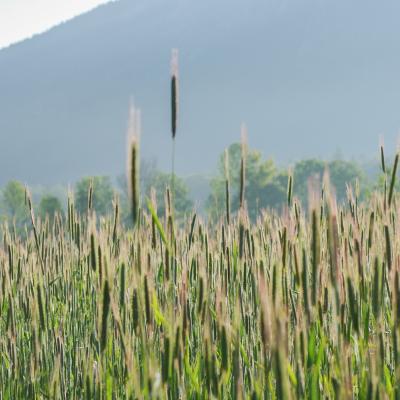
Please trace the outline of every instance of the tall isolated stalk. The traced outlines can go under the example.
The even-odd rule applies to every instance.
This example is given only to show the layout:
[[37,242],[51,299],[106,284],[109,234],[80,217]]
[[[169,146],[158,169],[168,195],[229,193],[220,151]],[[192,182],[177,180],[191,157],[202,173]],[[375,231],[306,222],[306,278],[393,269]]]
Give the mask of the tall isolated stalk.
[[225,179],[226,199],[226,215],[227,223],[229,226],[230,222],[230,187],[229,166],[229,154],[228,149],[225,149],[224,156],[224,163]]
[[171,122],[172,144],[172,171],[171,182],[172,198],[175,199],[175,141],[178,119],[178,109],[179,103],[178,99],[179,95],[179,85],[178,74],[179,70],[178,65],[178,50],[173,48],[171,58]]
[[245,124],[242,124],[241,129],[241,154],[240,177],[240,191],[239,195],[240,205],[240,209],[244,208],[245,194],[245,184],[246,166],[247,144],[247,130]]
[[384,203],[384,208],[386,211],[387,199],[387,175],[385,159],[384,150],[384,146],[383,139],[381,136],[380,141],[380,147],[381,165],[382,171],[384,175],[384,195],[383,199]]
[[397,153],[395,157],[394,166],[393,165],[391,180],[389,192],[389,197],[388,202],[390,208],[391,205],[394,192],[394,188],[396,179],[396,175],[398,166],[399,158],[399,153]]
[[131,204],[131,208],[133,225],[135,226],[138,220],[140,196],[139,194],[140,188],[139,169],[140,165],[139,150],[140,133],[141,125],[141,117],[140,110],[136,109],[131,101],[129,113],[128,132],[127,139],[128,143],[127,147],[128,151],[127,160],[127,179],[129,199]]

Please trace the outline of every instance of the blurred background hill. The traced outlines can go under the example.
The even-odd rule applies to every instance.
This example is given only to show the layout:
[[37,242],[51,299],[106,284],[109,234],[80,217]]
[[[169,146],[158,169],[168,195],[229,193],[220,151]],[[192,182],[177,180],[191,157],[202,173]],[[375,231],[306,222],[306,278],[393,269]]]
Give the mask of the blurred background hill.
[[339,151],[344,158],[372,159],[376,152],[379,134],[383,132],[387,143],[395,144],[400,123],[400,45],[399,2],[387,0],[378,3],[373,1],[315,0],[204,0],[199,2],[156,0],[122,0],[104,5],[44,33],[0,51],[0,186],[14,178],[30,184],[66,184],[88,175],[119,176],[125,169],[125,149],[129,99],[133,96],[135,103],[142,111],[142,158],[156,160],[160,169],[167,170],[170,165],[169,65],[171,47],[180,48],[181,112],[177,143],[177,172],[183,176],[206,175],[214,171],[221,151],[239,138],[241,121],[246,121],[249,133],[249,143],[266,157],[273,157],[279,165],[286,165],[305,158],[330,158]]

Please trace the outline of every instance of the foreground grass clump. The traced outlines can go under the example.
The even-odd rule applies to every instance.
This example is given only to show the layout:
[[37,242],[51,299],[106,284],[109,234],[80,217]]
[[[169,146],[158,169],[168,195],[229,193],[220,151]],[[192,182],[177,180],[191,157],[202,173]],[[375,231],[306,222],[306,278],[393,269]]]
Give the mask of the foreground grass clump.
[[229,220],[207,225],[194,215],[179,226],[173,221],[171,210],[159,221],[154,203],[148,203],[148,212],[140,210],[134,230],[124,231],[119,224],[117,207],[114,216],[96,223],[94,212],[89,209],[89,216],[79,217],[71,201],[65,219],[55,217],[54,223],[33,221],[27,241],[22,241],[5,227],[0,254],[0,389],[2,398],[60,398],[65,399],[176,398],[393,398],[399,396],[400,330],[400,250],[399,233],[400,209],[392,192],[389,200],[377,194],[368,204],[360,205],[350,194],[348,204],[338,208],[326,195],[314,202],[308,213],[289,194],[288,209],[281,215],[266,213],[255,223],[251,223],[243,209]]

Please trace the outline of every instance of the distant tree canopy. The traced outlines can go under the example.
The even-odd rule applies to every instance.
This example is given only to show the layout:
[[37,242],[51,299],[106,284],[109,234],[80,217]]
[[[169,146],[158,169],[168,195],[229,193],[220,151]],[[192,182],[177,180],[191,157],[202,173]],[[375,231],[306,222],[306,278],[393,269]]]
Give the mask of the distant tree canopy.
[[[272,160],[263,160],[261,153],[255,150],[247,149],[245,159],[245,197],[250,216],[255,217],[259,210],[270,207],[278,207],[285,201],[287,181],[287,176],[279,171]],[[226,190],[225,155],[223,152],[220,157],[217,176],[211,180],[211,194],[207,202],[207,208],[212,218],[224,213],[226,208]],[[239,202],[241,159],[241,144],[235,142],[227,149],[228,157],[228,171],[230,186],[230,206],[232,212],[236,212],[239,207]]]
[[2,192],[2,205],[4,210],[8,216],[12,217],[12,218],[25,211],[25,188],[23,184],[19,182],[14,180],[9,182],[5,187]]
[[38,207],[40,218],[44,219],[49,216],[51,222],[54,218],[55,214],[57,214],[57,213],[61,215],[63,214],[63,208],[61,202],[57,197],[50,195],[44,195],[41,199]]
[[[165,213],[165,197],[167,186],[171,191],[172,178],[171,174],[165,173],[157,169],[156,163],[153,161],[142,160],[140,167],[141,207],[146,209],[146,201],[151,198],[151,189],[154,189],[156,196],[157,212],[160,217],[163,217]],[[174,187],[175,195],[174,202],[175,216],[178,217],[182,216],[186,213],[191,211],[193,207],[193,203],[189,195],[189,190],[183,179],[175,175],[174,180]],[[125,175],[121,175],[118,179],[118,184],[121,196],[120,201],[122,208],[122,220],[129,224],[131,219],[130,214],[130,208],[127,190],[127,183]]]
[[[383,190],[386,181],[389,187],[391,179],[391,165],[387,167],[386,174],[381,174],[377,180],[368,182],[364,173],[357,163],[343,160],[324,161],[316,159],[307,159],[295,163],[290,170],[293,180],[293,198],[298,198],[305,209],[307,209],[310,183],[312,180],[314,189],[321,190],[324,174],[328,173],[332,193],[340,203],[346,200],[348,186],[355,188],[357,182],[361,199],[368,197],[374,190]],[[273,209],[279,212],[287,202],[288,170],[279,167],[270,159],[264,159],[258,150],[245,148],[245,201],[250,217],[254,220],[263,209]],[[155,190],[158,215],[162,217],[165,213],[165,194],[168,186],[173,196],[173,203],[176,217],[181,217],[192,210],[193,204],[188,187],[184,180],[178,176],[174,176],[174,194],[172,190],[172,175],[158,170],[155,163],[144,160],[141,164],[140,173],[140,183],[141,207],[146,210],[146,199],[151,197],[151,188]],[[230,212],[235,215],[239,207],[240,176],[242,145],[234,142],[227,150],[228,163],[225,162],[225,153],[220,155],[216,175],[210,182],[211,193],[206,202],[206,211],[211,219],[219,218],[226,213],[226,179],[228,175],[230,187]],[[93,184],[92,205],[98,216],[104,216],[111,213],[115,192],[110,178],[101,176],[85,177],[76,183],[74,193],[76,210],[82,214],[87,214],[89,187]],[[15,221],[16,228],[21,229],[30,219],[25,197],[25,186],[19,181],[10,181],[0,192],[0,220]],[[63,213],[63,208],[60,199],[51,195],[37,195],[33,196],[35,211],[39,217],[44,218],[48,215],[51,221],[56,213]],[[118,179],[120,199],[120,220],[127,224],[131,223],[130,204],[126,188],[126,177],[122,176]],[[399,191],[400,183],[396,181],[395,188]],[[202,193],[207,192],[207,188],[201,187]]]
[[29,221],[29,213],[28,208],[26,204],[25,197],[25,186],[21,182],[13,180],[7,183],[1,193],[0,205],[1,207],[3,217],[15,222],[17,228],[19,229],[23,227],[25,223]]
[[97,215],[102,216],[106,215],[112,211],[112,203],[114,195],[114,190],[110,178],[101,176],[97,176],[95,177],[86,177],[77,182],[75,188],[75,206],[78,212],[82,214],[87,213],[88,209],[88,196],[91,183],[93,187],[92,203],[93,207]]
[[[255,150],[248,149],[245,158],[245,198],[250,217],[254,219],[262,209],[269,208],[280,209],[282,205],[286,203],[287,199],[288,174],[287,170],[278,169],[272,160],[266,160],[262,158],[261,153]],[[305,208],[307,207],[309,192],[309,181],[313,179],[315,186],[322,188],[322,182],[325,170],[329,175],[332,192],[336,195],[339,202],[346,199],[347,184],[354,187],[358,180],[363,191],[365,187],[365,176],[360,167],[354,162],[338,160],[327,162],[315,159],[308,159],[296,163],[292,169],[293,183],[293,196],[298,198]],[[226,178],[224,162],[225,156],[221,154],[218,166],[218,172],[216,176],[211,182],[211,194],[207,202],[207,209],[211,217],[221,216],[225,212],[226,204],[225,184]],[[238,210],[239,204],[241,145],[236,142],[228,148],[231,210],[234,214]]]
[[156,199],[158,214],[160,216],[165,216],[165,197],[167,188],[169,187],[174,207],[177,217],[181,216],[191,211],[193,207],[193,203],[189,197],[189,191],[187,186],[182,179],[175,175],[174,178],[174,189],[172,193],[172,175],[158,171],[153,175],[151,180],[145,183],[144,189],[144,193],[149,199],[151,195],[151,189],[154,189],[156,195]]
[[342,202],[346,200],[347,192],[347,186],[355,187],[357,181],[360,185],[360,189],[365,190],[365,175],[359,166],[355,163],[350,161],[336,160],[325,162],[321,160],[313,159],[298,161],[293,168],[293,179],[294,183],[293,188],[294,195],[298,197],[302,204],[306,206],[308,202],[309,181],[313,180],[318,187],[322,188],[323,177],[326,171],[329,176],[329,180],[333,195],[335,195],[338,202]]
[[[386,168],[386,172],[380,171],[380,174],[379,174],[377,179],[372,184],[368,186],[368,195],[371,195],[372,192],[377,191],[384,191],[384,189],[386,184],[387,191],[389,191],[392,178],[393,171],[393,167],[392,163],[388,164],[387,162]],[[394,189],[397,193],[398,192],[400,191],[400,181],[399,179],[395,179],[394,185]],[[399,172],[400,172],[399,167],[398,167],[396,176],[398,176]]]

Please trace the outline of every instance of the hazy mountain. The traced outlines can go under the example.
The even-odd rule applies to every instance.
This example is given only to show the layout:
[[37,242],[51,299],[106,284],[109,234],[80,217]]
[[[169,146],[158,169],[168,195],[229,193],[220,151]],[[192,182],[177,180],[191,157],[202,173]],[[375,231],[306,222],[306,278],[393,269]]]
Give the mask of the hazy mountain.
[[346,156],[373,155],[377,148],[379,134],[383,132],[387,146],[395,146],[400,122],[400,2],[363,0],[122,0],[101,7],[34,38],[0,51],[0,185],[10,178],[17,178],[32,183],[72,182],[79,176],[90,174],[118,175],[125,169],[125,138],[129,99],[133,95],[137,106],[141,108],[143,121],[142,152],[144,157],[157,157],[160,167],[169,168],[171,156],[169,109],[169,68],[171,47],[180,49],[181,115],[176,148],[178,172],[186,174],[212,170],[222,149],[240,137],[240,123],[246,121],[250,145],[283,162],[310,156],[330,157],[338,148]]

